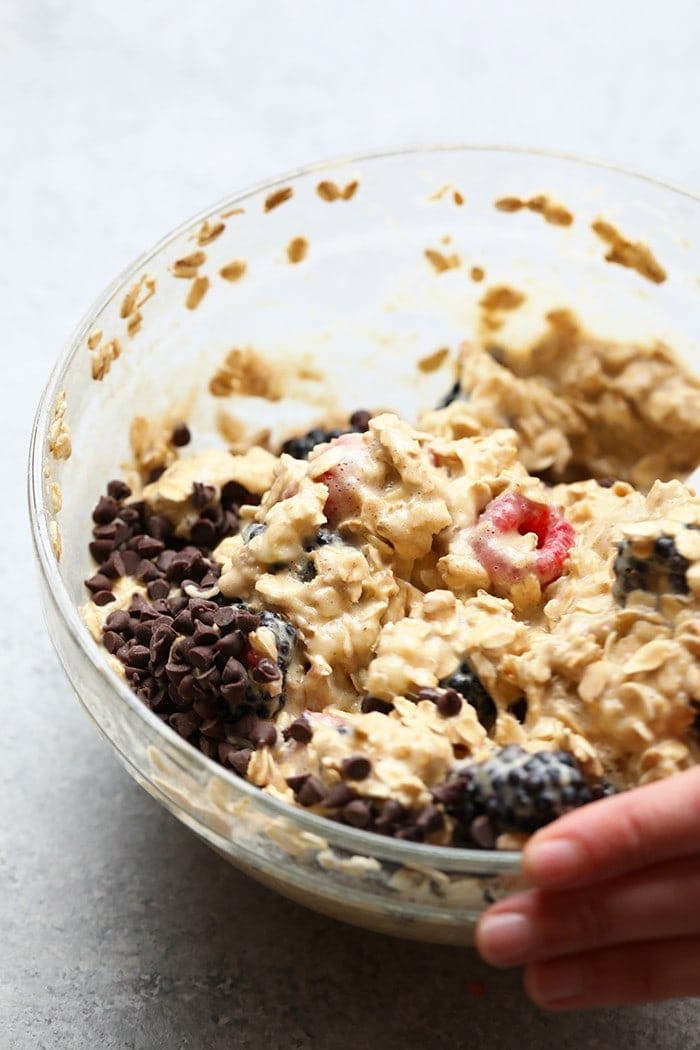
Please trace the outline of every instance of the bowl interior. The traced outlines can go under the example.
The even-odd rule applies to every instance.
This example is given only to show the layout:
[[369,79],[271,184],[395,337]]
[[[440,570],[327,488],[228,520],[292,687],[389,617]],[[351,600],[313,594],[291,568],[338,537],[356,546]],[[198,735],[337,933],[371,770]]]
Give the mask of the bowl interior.
[[[131,457],[128,434],[133,417],[188,419],[195,438],[188,451],[229,444],[232,432],[269,430],[275,435],[304,428],[330,413],[347,414],[357,408],[393,409],[411,420],[450,388],[455,350],[465,338],[525,345],[547,328],[550,312],[567,308],[598,337],[669,342],[690,364],[700,364],[699,330],[694,322],[700,284],[700,209],[694,197],[633,175],[564,158],[492,149],[461,148],[417,151],[343,161],[303,171],[234,197],[184,225],[126,271],[87,314],[48,384],[35,427],[30,479],[35,537],[45,584],[79,651],[100,673],[117,705],[124,701],[126,688],[110,670],[79,620],[90,566],[87,554],[88,513],[109,477],[120,476]],[[253,350],[271,364],[280,398],[213,394],[211,384],[232,348]],[[133,707],[170,756],[202,782],[217,780],[244,797],[252,791],[190,749],[135,701]],[[628,245],[648,247],[655,265],[651,269],[615,263],[611,229]],[[471,852],[392,843],[390,849],[420,859],[441,857],[458,866],[472,863]],[[516,292],[517,308],[492,308],[503,288]],[[289,817],[312,829],[328,824],[305,813]],[[501,856],[496,866],[516,870],[518,857]],[[370,836],[347,832],[356,848]]]

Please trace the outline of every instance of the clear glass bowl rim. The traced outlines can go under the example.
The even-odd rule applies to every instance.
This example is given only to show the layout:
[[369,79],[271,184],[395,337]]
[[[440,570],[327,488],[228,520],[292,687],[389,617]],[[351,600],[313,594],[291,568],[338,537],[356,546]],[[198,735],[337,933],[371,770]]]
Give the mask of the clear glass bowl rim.
[[498,145],[458,144],[438,144],[354,154],[307,165],[258,183],[229,196],[188,218],[127,266],[94,301],[72,333],[59,356],[42,393],[35,416],[30,441],[28,471],[28,495],[30,522],[35,553],[47,590],[59,616],[63,618],[80,650],[119,700],[124,703],[176,752],[183,766],[198,773],[221,777],[239,796],[247,797],[271,817],[281,817],[341,848],[359,854],[366,854],[404,865],[415,864],[454,872],[491,874],[521,872],[521,852],[476,850],[397,841],[358,829],[351,828],[279,801],[206,758],[154,715],[107,664],[72,603],[58,571],[48,527],[49,513],[45,505],[43,476],[48,430],[56,398],[64,383],[64,377],[103,308],[120,290],[129,285],[151,260],[185,232],[211,216],[238,205],[253,197],[314,173],[324,173],[344,165],[362,165],[391,158],[429,155],[435,153],[499,154],[561,162],[579,168],[610,172],[700,202],[700,195],[684,188],[611,163],[548,150]]

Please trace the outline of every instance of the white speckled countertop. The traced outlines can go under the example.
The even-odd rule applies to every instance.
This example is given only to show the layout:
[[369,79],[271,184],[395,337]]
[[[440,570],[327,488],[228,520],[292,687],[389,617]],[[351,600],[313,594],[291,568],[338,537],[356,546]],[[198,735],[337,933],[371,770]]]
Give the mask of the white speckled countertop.
[[24,501],[25,459],[32,414],[44,379],[75,322],[100,290],[131,258],[182,219],[233,190],[311,160],[408,143],[464,141],[536,146],[598,157],[700,190],[697,51],[700,9],[692,0],[633,5],[624,0],[590,0],[586,6],[538,0],[512,3],[304,0],[204,0],[186,5],[158,0],[89,5],[85,0],[5,0],[0,6],[0,292],[3,449],[0,459],[5,527],[0,556],[5,592],[1,651],[3,689],[0,785],[0,1050],[138,1050],[230,1047],[299,1050],[363,1046],[385,1050],[455,1047],[684,1050],[700,1047],[700,1001],[564,1016],[547,1016],[528,1004],[516,974],[491,972],[469,951],[398,942],[342,926],[293,906],[230,869],[131,781],[77,708],[40,624]]

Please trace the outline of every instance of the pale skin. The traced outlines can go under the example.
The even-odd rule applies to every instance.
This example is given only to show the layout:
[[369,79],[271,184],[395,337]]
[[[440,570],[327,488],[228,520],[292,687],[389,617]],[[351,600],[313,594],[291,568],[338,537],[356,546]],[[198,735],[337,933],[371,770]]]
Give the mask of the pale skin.
[[527,843],[523,856],[524,873],[533,888],[493,905],[481,918],[476,933],[476,946],[484,960],[498,967],[524,966],[524,984],[529,997],[540,1007],[554,1011],[650,1002],[672,998],[700,996],[700,769],[699,765],[675,776],[585,806],[568,814],[536,833]]

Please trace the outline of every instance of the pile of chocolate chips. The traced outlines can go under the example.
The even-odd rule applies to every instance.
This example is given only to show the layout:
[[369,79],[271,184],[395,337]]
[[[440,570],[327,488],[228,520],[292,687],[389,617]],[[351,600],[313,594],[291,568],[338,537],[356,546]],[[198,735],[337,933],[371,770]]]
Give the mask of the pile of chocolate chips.
[[[309,773],[287,778],[287,783],[294,792],[295,800],[305,807],[320,805],[329,817],[347,825],[402,840],[421,842],[428,836],[444,827],[444,814],[439,806],[430,803],[418,810],[412,810],[393,799],[379,800],[366,796],[356,786],[371,773],[371,764],[365,755],[357,754],[345,759],[342,766],[343,779],[328,790],[318,778]],[[297,739],[294,722],[286,732]]]
[[[124,665],[126,678],[137,696],[164,721],[205,754],[243,775],[253,749],[275,743],[276,729],[269,719],[282,705],[284,678],[295,639],[292,627],[273,613],[256,614],[241,603],[223,606],[217,587],[220,569],[211,552],[224,537],[238,533],[240,506],[258,503],[260,499],[233,481],[224,486],[219,496],[215,487],[195,482],[191,501],[200,514],[185,536],[176,535],[173,525],[164,515],[150,514],[144,501],[128,501],[132,494],[128,485],[120,479],[111,481],[93,511],[93,539],[88,548],[100,567],[85,583],[97,606],[115,602],[114,585],[120,577],[129,576],[145,586],[147,597],[135,593],[128,608],[111,612],[103,625],[104,647]],[[249,634],[263,624],[271,629],[278,642],[278,662],[260,655],[249,645]]]
[[256,614],[242,604],[231,605],[179,595],[151,602],[135,594],[128,609],[111,611],[104,624],[103,645],[125,666],[125,675],[133,690],[153,712],[206,755],[244,775],[253,749],[275,744],[277,732],[270,718],[282,706],[284,677],[291,653],[276,662],[252,649],[248,636],[261,625],[272,626],[271,614]]
[[131,488],[121,480],[109,481],[106,495],[100,498],[93,511],[93,539],[89,546],[90,553],[99,564],[99,570],[85,582],[96,605],[104,605],[116,600],[111,588],[119,577],[129,576],[146,585],[148,597],[154,600],[167,597],[173,584],[190,591],[206,591],[216,584],[220,570],[216,562],[211,559],[211,552],[222,539],[238,532],[240,505],[259,503],[259,498],[234,482],[225,485],[219,497],[214,486],[195,483],[192,496],[193,503],[199,514],[186,537],[175,535],[173,524],[163,515],[149,514],[143,501],[124,502],[131,496]]

